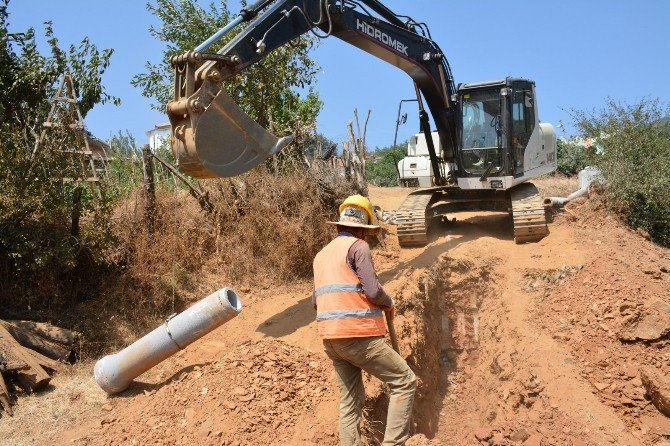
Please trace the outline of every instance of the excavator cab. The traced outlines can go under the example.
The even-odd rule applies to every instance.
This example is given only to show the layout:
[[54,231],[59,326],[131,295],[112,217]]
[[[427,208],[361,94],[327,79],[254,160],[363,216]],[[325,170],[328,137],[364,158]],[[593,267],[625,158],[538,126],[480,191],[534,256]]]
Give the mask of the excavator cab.
[[534,170],[544,170],[555,167],[555,135],[551,125],[539,123],[535,97],[535,86],[533,81],[520,78],[507,78],[500,80],[459,85],[457,97],[460,118],[459,127],[460,168],[459,177],[464,178],[464,183],[471,183],[467,178],[476,178],[480,181],[484,181],[488,178],[504,178],[489,183],[489,187],[509,189],[518,179],[529,175]]

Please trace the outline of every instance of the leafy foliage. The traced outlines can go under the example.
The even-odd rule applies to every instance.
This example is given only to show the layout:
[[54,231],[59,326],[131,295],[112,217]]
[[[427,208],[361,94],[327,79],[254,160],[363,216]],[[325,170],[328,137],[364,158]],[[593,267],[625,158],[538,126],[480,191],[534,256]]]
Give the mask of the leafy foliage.
[[[64,179],[77,177],[82,173],[78,161],[64,152],[76,144],[74,132],[67,127],[54,128],[31,163],[31,156],[51,106],[52,98],[66,69],[72,73],[79,96],[81,112],[85,115],[95,104],[108,102],[119,103],[118,99],[108,94],[101,84],[101,77],[109,66],[112,50],[100,50],[85,37],[77,47],[73,45],[67,50],[61,49],[50,22],[45,23],[44,31],[47,38],[49,53],[44,55],[37,50],[35,29],[31,28],[22,33],[9,33],[9,0],[3,0],[0,6],[0,110],[0,276],[0,283],[6,284],[8,276],[44,270],[66,272],[75,266],[83,244],[92,233],[82,233],[78,241],[71,238],[69,225],[73,190],[77,185]],[[90,212],[92,220],[97,220],[107,209],[104,203],[94,208],[90,193],[84,193],[84,212]],[[58,117],[64,124],[72,123],[73,117],[62,111]]]
[[645,98],[634,104],[621,103],[610,99],[602,110],[587,112],[573,111],[576,124],[583,136],[595,138],[603,148],[603,154],[595,159],[608,182],[606,191],[610,208],[622,215],[633,228],[642,228],[650,234],[653,240],[665,246],[670,246],[670,126],[668,118],[670,114],[670,106],[657,99]]
[[393,146],[379,148],[374,152],[370,154],[366,167],[366,174],[368,182],[377,186],[385,187],[398,185],[397,163],[406,156],[407,150],[407,142]]
[[557,170],[562,173],[568,175],[574,175],[586,167],[593,164],[595,160],[596,154],[593,146],[587,148],[584,143],[573,139],[569,140],[560,138],[557,142]]
[[[304,89],[311,86],[318,67],[308,54],[314,43],[313,39],[303,38],[294,44],[286,45],[272,52],[261,61],[234,78],[226,81],[225,86],[244,110],[265,127],[269,127],[277,134],[291,133],[298,123],[308,126],[314,123],[322,105],[317,93],[311,88],[304,99],[293,89],[298,88]],[[226,0],[222,0],[218,8],[212,2],[206,7],[200,6],[196,0],[157,0],[147,4],[147,9],[159,19],[161,25],[149,28],[150,34],[167,45],[159,63],[147,62],[145,73],[136,75],[132,80],[132,84],[143,89],[143,95],[154,100],[153,108],[164,110],[173,93],[173,70],[169,62],[170,58],[194,48],[233,19]],[[212,51],[218,50],[237,34],[233,32],[212,47]]]

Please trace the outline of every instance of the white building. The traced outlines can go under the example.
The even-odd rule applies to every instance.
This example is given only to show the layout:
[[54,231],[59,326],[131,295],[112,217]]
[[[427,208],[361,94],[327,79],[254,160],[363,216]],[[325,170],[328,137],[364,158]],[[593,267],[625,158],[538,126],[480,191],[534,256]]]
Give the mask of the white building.
[[171,126],[169,122],[165,122],[157,125],[151,130],[146,133],[149,138],[149,145],[152,152],[156,152],[157,149],[164,148],[169,148],[171,132]]

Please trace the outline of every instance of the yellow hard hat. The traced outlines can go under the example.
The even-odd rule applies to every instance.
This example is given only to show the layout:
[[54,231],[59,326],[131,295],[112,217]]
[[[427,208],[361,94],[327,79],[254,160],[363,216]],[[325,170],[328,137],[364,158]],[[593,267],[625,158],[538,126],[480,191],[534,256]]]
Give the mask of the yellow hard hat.
[[343,203],[339,207],[339,212],[341,215],[345,208],[349,206],[356,206],[364,210],[368,217],[368,221],[371,222],[373,221],[373,211],[371,203],[369,199],[361,195],[352,195],[345,199]]

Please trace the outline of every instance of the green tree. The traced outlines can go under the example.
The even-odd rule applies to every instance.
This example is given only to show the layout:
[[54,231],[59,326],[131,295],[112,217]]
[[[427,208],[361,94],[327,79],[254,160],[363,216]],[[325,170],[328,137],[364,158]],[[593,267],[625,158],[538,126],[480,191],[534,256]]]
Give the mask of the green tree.
[[397,163],[406,156],[407,150],[407,142],[396,145],[380,148],[368,155],[368,161],[366,165],[366,176],[369,183],[378,186],[386,187],[398,185],[398,180]]
[[670,126],[668,118],[670,114],[670,105],[655,99],[646,98],[632,104],[622,103],[609,99],[604,109],[588,112],[574,111],[573,115],[577,126],[583,136],[596,139],[602,148],[602,154],[596,160],[608,183],[606,188],[608,206],[623,217],[634,228],[642,228],[648,232],[654,241],[666,246],[670,246]]
[[[73,158],[62,151],[73,146],[76,138],[70,128],[54,128],[49,139],[44,142],[28,178],[27,173],[32,153],[51,105],[52,98],[65,71],[69,70],[73,75],[82,113],[86,115],[96,104],[108,102],[118,103],[118,99],[108,94],[101,83],[101,78],[109,65],[112,50],[100,50],[86,38],[65,50],[60,47],[50,22],[44,24],[49,51],[46,55],[37,50],[35,29],[31,28],[21,33],[11,33],[8,13],[9,1],[3,0],[0,6],[0,271],[15,273],[51,268],[63,271],[73,267],[84,239],[74,244],[69,232],[69,219],[71,211],[71,192],[76,185],[63,179],[77,176],[80,169]],[[91,212],[103,212],[104,206],[93,209],[90,200],[85,202]],[[62,121],[71,122],[71,116],[61,115]],[[7,284],[7,278],[0,278],[0,283]]]
[[[309,56],[309,50],[315,45],[312,38],[303,37],[291,45],[285,45],[269,54],[261,61],[234,78],[227,81],[224,85],[247,113],[265,127],[271,126],[273,131],[278,134],[292,133],[298,124],[305,126],[313,125],[322,106],[317,93],[311,87],[319,67]],[[218,7],[212,2],[206,7],[200,6],[196,0],[156,0],[147,4],[148,10],[158,18],[160,24],[149,28],[151,35],[166,44],[160,62],[147,62],[144,73],[136,75],[132,81],[133,85],[141,88],[143,95],[154,100],[153,108],[163,110],[173,94],[173,69],[169,61],[171,57],[193,49],[233,19],[226,0],[222,0]],[[237,34],[232,32],[210,49],[216,51]],[[309,88],[305,98],[296,92],[297,88],[302,89]]]

